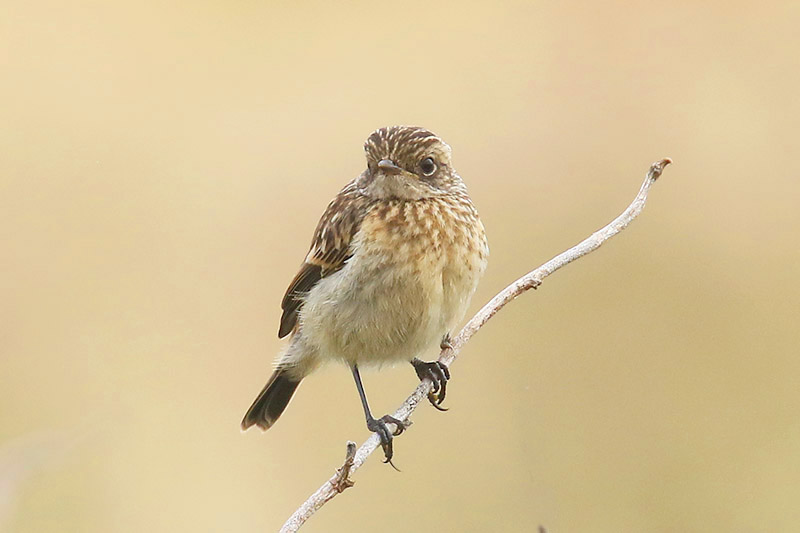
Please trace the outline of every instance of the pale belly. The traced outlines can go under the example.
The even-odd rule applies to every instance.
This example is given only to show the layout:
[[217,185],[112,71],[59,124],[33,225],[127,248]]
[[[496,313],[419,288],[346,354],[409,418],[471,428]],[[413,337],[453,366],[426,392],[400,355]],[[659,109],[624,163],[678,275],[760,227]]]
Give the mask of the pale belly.
[[362,366],[408,361],[438,346],[443,336],[452,331],[464,314],[485,265],[485,254],[472,254],[469,258],[460,253],[438,251],[424,241],[390,248],[366,244],[341,270],[319,282],[307,297],[300,314],[303,342],[320,361],[335,359]]

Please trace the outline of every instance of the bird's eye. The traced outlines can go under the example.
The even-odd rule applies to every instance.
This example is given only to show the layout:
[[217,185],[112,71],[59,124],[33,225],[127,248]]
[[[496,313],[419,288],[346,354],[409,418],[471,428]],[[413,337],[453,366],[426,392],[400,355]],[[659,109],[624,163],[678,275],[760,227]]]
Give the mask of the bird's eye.
[[424,159],[419,163],[420,169],[425,176],[431,176],[435,172],[437,167],[433,158],[432,157],[428,157]]

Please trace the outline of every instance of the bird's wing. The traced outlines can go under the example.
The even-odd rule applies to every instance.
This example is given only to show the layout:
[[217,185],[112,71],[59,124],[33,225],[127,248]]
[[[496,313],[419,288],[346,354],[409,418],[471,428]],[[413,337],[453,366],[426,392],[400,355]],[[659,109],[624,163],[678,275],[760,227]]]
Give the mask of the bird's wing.
[[363,195],[353,181],[346,186],[329,204],[317,225],[309,252],[299,271],[290,284],[282,301],[283,310],[278,333],[279,339],[287,335],[296,327],[298,313],[303,303],[305,294],[313,288],[319,280],[341,269],[352,255],[350,245],[372,203],[370,199]]

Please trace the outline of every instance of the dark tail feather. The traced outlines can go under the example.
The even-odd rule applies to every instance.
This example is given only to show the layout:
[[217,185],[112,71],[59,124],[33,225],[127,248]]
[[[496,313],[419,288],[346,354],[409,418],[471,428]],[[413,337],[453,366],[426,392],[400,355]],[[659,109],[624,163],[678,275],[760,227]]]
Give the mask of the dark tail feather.
[[245,415],[241,425],[243,431],[255,424],[264,431],[272,426],[286,408],[300,382],[288,377],[285,371],[276,370]]

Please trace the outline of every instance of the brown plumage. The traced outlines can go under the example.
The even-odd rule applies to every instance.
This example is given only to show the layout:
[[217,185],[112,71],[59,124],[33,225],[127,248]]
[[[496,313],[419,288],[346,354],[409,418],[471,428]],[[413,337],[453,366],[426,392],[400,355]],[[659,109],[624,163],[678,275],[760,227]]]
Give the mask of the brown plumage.
[[290,284],[282,301],[283,314],[281,318],[278,336],[282,338],[290,333],[297,323],[297,311],[302,303],[303,295],[308,291],[323,277],[339,270],[350,256],[350,242],[357,231],[372,201],[359,192],[355,182],[351,182],[331,201],[320,220],[314,233],[311,248],[298,273]]
[[431,400],[436,407],[443,399],[449,371],[438,363],[425,363],[416,358],[424,351],[439,344],[460,321],[487,263],[488,251],[484,230],[464,184],[450,162],[450,147],[430,131],[416,127],[396,126],[377,130],[366,140],[367,169],[343,189],[328,206],[316,228],[310,250],[283,298],[279,337],[291,334],[289,344],[278,359],[275,372],[242,421],[243,429],[255,424],[265,429],[271,426],[282,412],[301,379],[327,360],[340,360],[351,366],[370,430],[378,432],[388,461],[392,454],[392,436],[385,423],[400,423],[388,417],[373,419],[367,404],[358,368],[363,365],[410,361],[421,379],[430,378],[435,384]]

